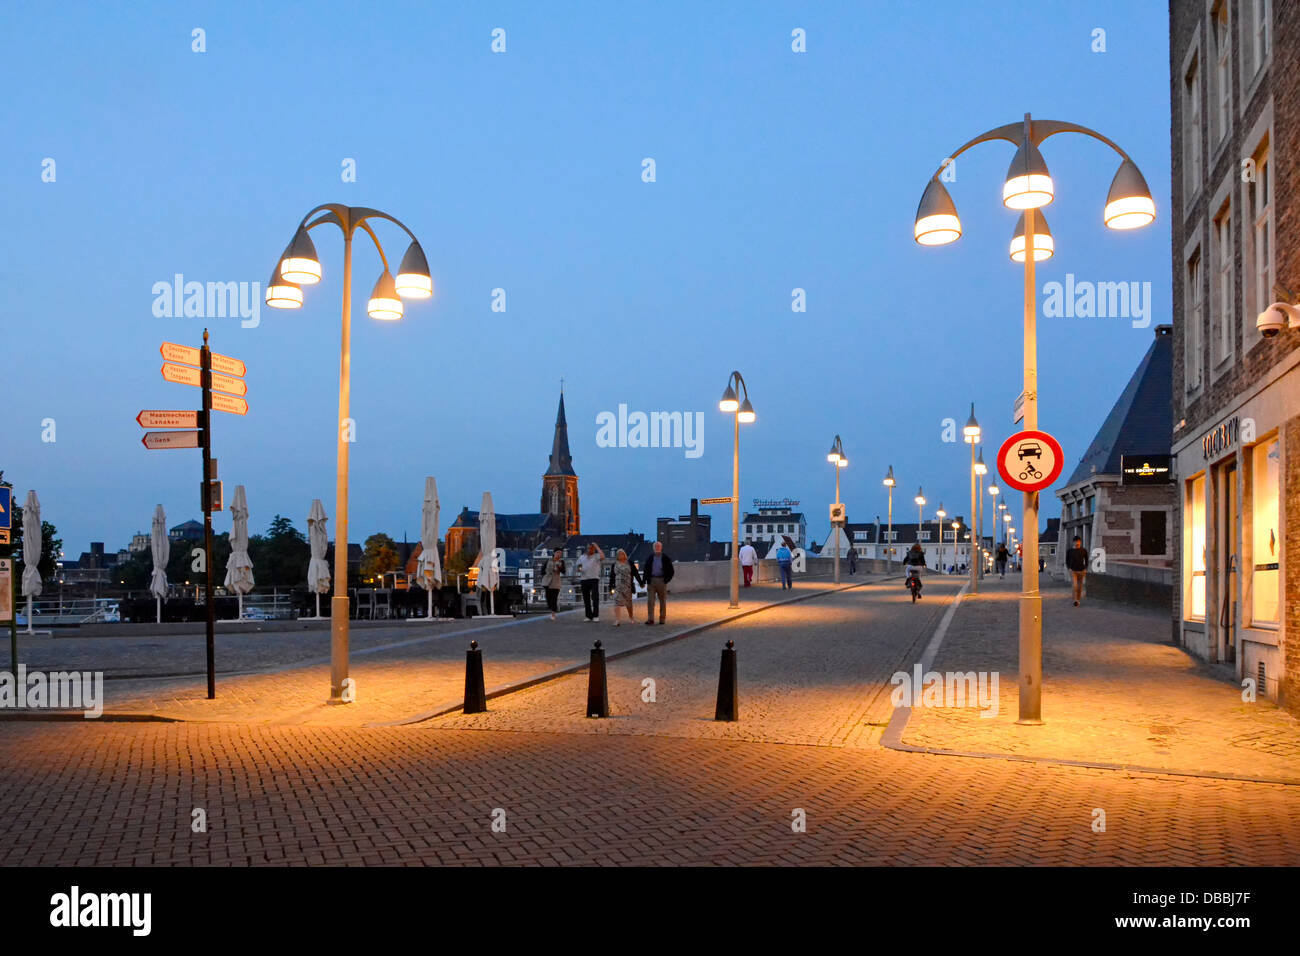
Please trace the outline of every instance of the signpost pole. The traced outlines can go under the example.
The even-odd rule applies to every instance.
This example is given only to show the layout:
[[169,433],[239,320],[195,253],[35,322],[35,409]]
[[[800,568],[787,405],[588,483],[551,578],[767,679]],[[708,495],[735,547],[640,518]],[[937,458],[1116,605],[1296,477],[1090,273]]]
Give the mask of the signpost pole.
[[[1042,633],[1042,601],[1039,589],[1038,556],[1038,517],[1039,491],[1033,490],[1023,492],[1023,548],[1021,564],[1022,588],[1019,610],[1019,679],[1018,724],[1041,725]],[[1035,265],[1033,252],[1036,210],[1028,207],[1025,211],[1025,239],[1023,312],[1024,320],[1024,348],[1023,365],[1025,430],[1038,430],[1038,420]],[[1030,142],[1029,118],[1026,113],[1025,141]]]
[[215,614],[213,588],[212,531],[211,507],[212,503],[211,468],[211,354],[208,344],[209,333],[205,328],[201,353],[201,383],[202,409],[200,417],[203,493],[205,571],[207,699],[215,699]]

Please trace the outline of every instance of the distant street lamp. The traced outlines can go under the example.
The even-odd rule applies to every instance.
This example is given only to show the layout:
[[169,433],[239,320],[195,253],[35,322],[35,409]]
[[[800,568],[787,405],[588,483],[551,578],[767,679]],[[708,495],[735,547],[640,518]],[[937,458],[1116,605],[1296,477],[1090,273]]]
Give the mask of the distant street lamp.
[[923,524],[923,508],[926,503],[922,488],[918,487],[918,492],[914,499],[918,507],[918,528],[916,540],[920,543],[921,537],[921,532]]
[[943,506],[941,501],[939,507],[936,512],[936,524],[939,542],[939,572],[944,574],[943,553],[943,520],[948,515]]
[[[1022,121],[989,130],[950,153],[929,181],[920,202],[914,224],[914,240],[923,245],[949,244],[961,236],[961,224],[954,204],[940,177],[946,167],[967,149],[991,140],[1004,140],[1018,147],[1003,184],[1002,201],[1007,208],[1024,210],[1009,249],[1012,260],[1023,264],[1023,407],[1025,431],[1038,429],[1038,383],[1035,263],[1054,254],[1054,241],[1037,211],[1054,199],[1054,184],[1038,146],[1054,134],[1069,132],[1087,135],[1111,147],[1122,159],[1113,179],[1103,211],[1103,222],[1110,229],[1125,230],[1147,225],[1155,219],[1156,208],[1144,178],[1131,158],[1111,140],[1091,129],[1073,123],[1045,120],[1034,122],[1027,112]],[[1019,621],[1019,724],[1041,724],[1042,642],[1042,606],[1037,565],[1034,561],[1022,580]],[[1024,492],[1023,503],[1027,551],[1036,552],[1038,544],[1038,491]]]
[[983,495],[983,478],[988,472],[988,468],[984,462],[981,448],[974,467],[977,482],[976,507],[975,521],[976,525],[974,540],[979,559],[979,574],[981,578],[984,573],[984,557],[982,535],[984,504]]
[[[352,238],[359,228],[369,234],[383,262],[383,272],[375,284],[366,308],[371,318],[383,321],[399,320],[403,313],[402,299],[427,299],[433,295],[433,284],[424,253],[413,232],[397,219],[375,209],[328,203],[315,207],[303,217],[274,270],[266,290],[266,301],[272,308],[295,309],[303,306],[303,285],[317,284],[322,278],[322,269],[309,231],[321,225],[334,224],[343,232],[344,250],[341,347],[338,412],[336,427],[337,449],[334,590],[331,600],[331,702],[342,702],[349,669],[349,605],[347,573],[349,447],[353,437],[349,424],[351,381]],[[385,252],[369,222],[372,218],[386,220],[399,226],[411,239],[394,279]]]
[[[838,509],[840,502],[840,470],[848,465],[848,460],[844,455],[840,436],[837,433],[826,459],[835,466],[836,490],[835,503]],[[833,526],[833,531],[835,535],[834,566],[834,584],[840,584],[840,530],[844,523],[840,522],[838,526]]]
[[887,560],[887,571],[892,573],[893,534],[892,527],[892,497],[896,483],[891,464],[883,481],[888,491],[888,527],[886,556]]
[[748,397],[747,386],[739,371],[732,371],[719,405],[721,412],[734,414],[733,473],[733,491],[732,498],[733,512],[730,581],[730,608],[739,608],[739,561],[738,557],[739,535],[739,424],[755,422],[756,415]]
[[[976,446],[980,440],[981,430],[974,414],[974,407],[972,401],[970,415],[967,422],[963,428],[963,439],[970,447],[971,466],[970,473],[971,520],[974,520],[978,504],[978,495],[976,487]],[[975,560],[970,560],[971,593],[978,593],[978,577]]]

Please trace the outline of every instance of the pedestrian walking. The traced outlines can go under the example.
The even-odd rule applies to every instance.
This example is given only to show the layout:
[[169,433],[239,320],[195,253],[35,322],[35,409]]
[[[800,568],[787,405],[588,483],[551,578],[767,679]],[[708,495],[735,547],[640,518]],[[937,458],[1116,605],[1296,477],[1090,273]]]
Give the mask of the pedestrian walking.
[[792,554],[788,546],[782,541],[776,552],[776,557],[778,564],[782,589],[792,589]]
[[659,615],[658,622],[661,626],[665,623],[667,602],[667,586],[674,574],[672,558],[663,551],[662,542],[656,541],[653,546],[653,552],[646,562],[643,573],[647,588],[647,614],[646,625],[654,625],[656,598],[659,605]]
[[743,583],[745,587],[751,586],[755,567],[758,559],[756,551],[750,543],[746,542],[738,551],[739,562],[743,573]]
[[1079,606],[1083,594],[1088,565],[1088,552],[1082,546],[1082,539],[1076,535],[1073,539],[1073,546],[1066,551],[1065,562],[1067,567],[1071,573],[1073,590],[1074,606]]
[[850,547],[848,554],[849,575],[856,575],[857,565],[857,553],[855,547]]
[[626,610],[629,623],[633,623],[634,584],[641,584],[642,580],[635,563],[630,560],[625,550],[619,549],[616,554],[616,561],[611,565],[609,577],[609,588],[613,595],[614,611],[614,626],[620,626],[620,609]]
[[588,621],[599,621],[599,583],[603,561],[605,556],[603,552],[595,542],[590,542],[586,552],[579,558],[578,569],[586,619]]
[[998,545],[995,557],[995,560],[999,577],[1005,577],[1009,556],[1009,552],[1005,544],[1003,543]]
[[558,600],[560,591],[563,585],[563,577],[566,571],[566,567],[562,550],[556,549],[552,557],[548,559],[544,567],[541,582],[545,592],[547,605],[550,612],[550,619],[555,621],[558,608]]

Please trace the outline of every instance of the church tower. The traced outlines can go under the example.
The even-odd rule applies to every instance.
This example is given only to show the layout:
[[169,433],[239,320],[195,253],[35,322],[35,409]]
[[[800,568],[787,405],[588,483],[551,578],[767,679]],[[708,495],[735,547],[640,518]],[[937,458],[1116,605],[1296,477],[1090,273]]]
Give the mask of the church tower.
[[563,391],[561,390],[551,454],[547,470],[544,476],[540,512],[559,518],[558,524],[566,535],[580,534],[578,479],[573,467],[568,441]]

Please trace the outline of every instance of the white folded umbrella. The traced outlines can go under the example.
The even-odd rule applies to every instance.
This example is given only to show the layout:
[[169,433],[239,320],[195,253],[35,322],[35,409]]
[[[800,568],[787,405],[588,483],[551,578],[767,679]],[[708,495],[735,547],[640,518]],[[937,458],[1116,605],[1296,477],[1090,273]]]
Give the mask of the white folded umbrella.
[[307,520],[310,551],[310,558],[307,576],[308,588],[315,594],[316,608],[316,617],[320,618],[320,595],[329,592],[331,585],[329,567],[326,558],[328,539],[326,526],[327,519],[321,499],[314,499]]
[[162,504],[157,504],[152,521],[150,541],[153,566],[149,590],[156,598],[156,622],[161,623],[161,601],[167,597],[168,585],[166,575],[166,569],[170,553],[170,543],[167,531],[165,514]]
[[239,616],[242,620],[242,597],[254,588],[253,566],[248,553],[248,520],[249,514],[244,486],[241,484],[236,486],[230,510],[232,517],[232,529],[230,537],[231,553],[227,563],[227,572],[223,586],[239,595]]

